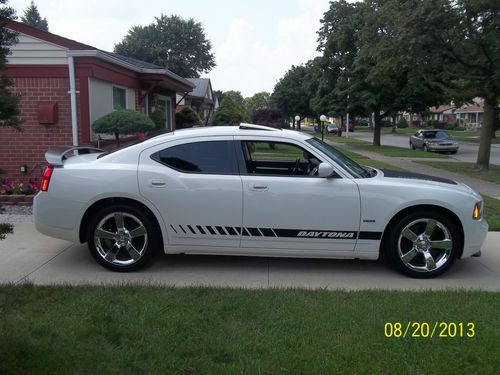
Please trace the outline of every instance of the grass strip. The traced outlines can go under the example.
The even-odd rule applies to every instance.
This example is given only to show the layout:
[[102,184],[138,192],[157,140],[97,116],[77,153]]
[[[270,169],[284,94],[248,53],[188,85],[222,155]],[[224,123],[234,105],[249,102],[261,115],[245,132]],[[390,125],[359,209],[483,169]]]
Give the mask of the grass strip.
[[482,195],[484,202],[485,208],[484,213],[484,217],[489,225],[489,231],[500,231],[500,200],[484,195]]
[[486,181],[495,183],[500,184],[500,166],[491,164],[489,171],[480,171],[475,169],[475,163],[457,162],[449,162],[427,161],[414,161],[417,163],[430,166],[435,168],[442,169],[453,172],[458,173]]
[[[144,287],[136,286],[108,287],[58,287],[0,286],[0,373],[79,373],[264,374],[291,373],[304,374],[359,373],[382,374],[393,373],[416,374],[471,373],[494,374],[498,368],[498,354],[500,294],[468,291],[416,292],[365,291],[361,292],[286,290],[242,290],[232,289]],[[401,323],[404,331],[409,322],[428,323],[431,329],[424,333],[411,326],[406,338],[385,337],[386,323]],[[429,335],[436,322],[462,324],[462,330],[451,337],[411,337],[412,333]],[[470,330],[469,322],[474,324],[474,331]]]

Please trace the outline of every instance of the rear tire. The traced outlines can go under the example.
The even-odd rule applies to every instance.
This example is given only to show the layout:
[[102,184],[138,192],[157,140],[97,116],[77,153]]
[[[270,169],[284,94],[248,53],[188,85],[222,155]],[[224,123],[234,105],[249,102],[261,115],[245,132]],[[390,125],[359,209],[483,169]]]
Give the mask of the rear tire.
[[134,271],[144,266],[150,259],[160,244],[158,231],[153,218],[133,206],[124,204],[115,204],[99,210],[90,221],[87,233],[87,240],[90,252],[97,262],[110,270],[122,272]]
[[453,220],[438,212],[427,210],[420,210],[406,215],[395,223],[393,227],[389,229],[387,241],[386,255],[394,267],[403,274],[416,278],[430,278],[435,277],[447,271],[455,261],[462,246],[458,227]]

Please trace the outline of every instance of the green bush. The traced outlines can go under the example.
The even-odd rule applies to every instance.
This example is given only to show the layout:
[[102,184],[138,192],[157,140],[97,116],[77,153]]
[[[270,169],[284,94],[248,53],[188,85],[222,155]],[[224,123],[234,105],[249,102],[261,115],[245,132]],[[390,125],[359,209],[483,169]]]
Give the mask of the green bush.
[[219,107],[216,111],[213,118],[213,124],[217,126],[239,125],[242,122],[248,122],[249,118],[244,108],[237,103],[229,96],[225,95]]
[[176,113],[176,128],[189,128],[201,124],[201,120],[199,116],[193,109],[189,107],[185,107],[180,111]]
[[155,128],[154,122],[149,118],[141,113],[128,109],[119,109],[104,116],[95,121],[92,125],[92,128],[95,132],[115,135],[118,147],[120,144],[119,135],[128,134],[144,133]]
[[161,107],[157,107],[149,116],[149,117],[153,122],[155,126],[155,130],[161,130],[165,129],[166,123],[166,115],[165,110]]
[[403,117],[398,121],[397,126],[397,127],[402,129],[407,128],[408,128],[408,124],[407,120]]

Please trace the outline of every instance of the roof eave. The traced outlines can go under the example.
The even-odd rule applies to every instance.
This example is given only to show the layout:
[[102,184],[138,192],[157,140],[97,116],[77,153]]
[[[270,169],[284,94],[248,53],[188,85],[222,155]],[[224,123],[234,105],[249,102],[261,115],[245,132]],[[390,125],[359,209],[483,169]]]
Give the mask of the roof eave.
[[111,63],[139,73],[150,74],[156,74],[165,75],[175,80],[179,81],[183,84],[194,89],[195,85],[186,79],[172,72],[167,69],[159,69],[141,68],[99,50],[70,50],[66,53],[68,57],[94,57]]

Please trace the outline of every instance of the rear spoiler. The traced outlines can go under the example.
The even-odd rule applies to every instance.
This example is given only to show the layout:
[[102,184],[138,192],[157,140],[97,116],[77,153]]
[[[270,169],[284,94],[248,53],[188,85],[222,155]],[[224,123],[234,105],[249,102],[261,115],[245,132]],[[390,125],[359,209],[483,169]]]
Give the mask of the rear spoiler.
[[78,154],[102,153],[106,152],[103,150],[98,148],[81,146],[71,146],[58,146],[50,149],[45,153],[45,157],[48,163],[53,166],[62,166],[64,162],[67,158],[66,154],[71,151],[77,151]]

